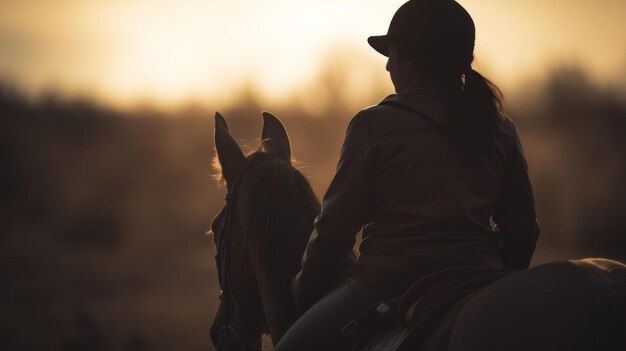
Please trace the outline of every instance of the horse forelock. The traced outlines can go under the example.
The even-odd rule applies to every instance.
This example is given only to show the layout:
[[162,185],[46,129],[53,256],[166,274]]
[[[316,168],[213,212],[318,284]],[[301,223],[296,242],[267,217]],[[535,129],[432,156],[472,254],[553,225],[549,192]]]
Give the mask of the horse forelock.
[[[216,182],[219,187],[226,187],[226,180],[223,174],[223,168],[219,159],[219,156],[216,148],[214,146],[213,151],[213,156],[211,159],[211,167],[212,169],[211,176]],[[246,158],[249,159],[251,155],[257,153],[263,149],[263,144],[262,140],[258,140],[251,144],[247,144],[240,146],[245,150],[253,150],[247,152]]]

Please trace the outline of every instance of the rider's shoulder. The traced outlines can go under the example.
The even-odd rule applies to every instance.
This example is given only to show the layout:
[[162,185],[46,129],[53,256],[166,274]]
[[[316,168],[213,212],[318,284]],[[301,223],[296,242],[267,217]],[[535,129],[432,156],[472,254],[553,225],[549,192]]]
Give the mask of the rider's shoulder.
[[361,124],[372,123],[376,120],[387,117],[389,113],[394,112],[394,108],[389,104],[385,103],[390,98],[388,97],[383,100],[377,104],[369,106],[359,111],[352,119],[351,123]]
[[366,128],[375,120],[379,117],[383,115],[383,111],[379,105],[374,105],[365,108],[357,112],[351,120],[348,128]]
[[518,143],[519,138],[519,134],[517,130],[517,127],[514,121],[508,115],[503,115],[501,120],[499,124],[498,133],[499,136],[508,141],[514,143]]

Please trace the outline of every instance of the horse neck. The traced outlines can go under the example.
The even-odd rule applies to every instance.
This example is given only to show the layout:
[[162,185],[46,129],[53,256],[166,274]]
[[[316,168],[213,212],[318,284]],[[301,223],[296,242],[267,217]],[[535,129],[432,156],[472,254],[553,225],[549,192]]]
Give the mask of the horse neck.
[[263,284],[263,287],[259,287],[259,291],[267,325],[267,332],[271,335],[273,343],[276,344],[285,333],[297,319],[296,310],[293,300],[290,287],[290,282],[284,282],[280,284],[280,288],[268,286],[271,284]]
[[[272,337],[272,341],[276,344],[293,324],[297,320],[295,304],[292,302],[291,293],[291,288],[290,290],[279,292],[273,292],[277,295],[272,299],[265,299],[262,294],[261,300],[263,301],[263,309],[265,312],[265,316],[267,323],[267,331]],[[278,299],[282,299],[284,303],[277,303]]]

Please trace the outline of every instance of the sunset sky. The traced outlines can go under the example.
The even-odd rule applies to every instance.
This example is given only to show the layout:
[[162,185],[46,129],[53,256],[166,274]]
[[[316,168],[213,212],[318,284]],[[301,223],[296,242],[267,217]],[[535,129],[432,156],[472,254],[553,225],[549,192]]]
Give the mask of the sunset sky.
[[[355,0],[222,0],[2,0],[0,7],[0,76],[11,80],[32,93],[46,89],[57,89],[67,94],[94,96],[105,101],[123,105],[143,98],[165,105],[190,100],[211,101],[228,97],[246,82],[259,86],[267,99],[276,99],[314,79],[325,57],[347,57],[373,68],[361,74],[384,74],[385,59],[367,46],[366,36],[385,33],[393,13],[405,1]],[[477,27],[476,65],[505,88],[515,86],[528,77],[538,77],[556,63],[581,64],[599,80],[618,83],[626,78],[626,21],[622,18],[626,10],[626,0],[459,0],[473,16]]]

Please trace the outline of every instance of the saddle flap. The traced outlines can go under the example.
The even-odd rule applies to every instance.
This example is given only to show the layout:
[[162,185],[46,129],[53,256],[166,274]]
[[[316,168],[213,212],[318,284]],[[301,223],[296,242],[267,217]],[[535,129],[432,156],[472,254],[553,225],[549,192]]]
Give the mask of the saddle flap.
[[400,300],[397,306],[397,317],[402,323],[410,324],[416,320],[420,315],[445,299],[447,305],[457,301],[509,273],[509,270],[485,268],[483,267],[457,267],[436,272],[419,280],[409,287]]

